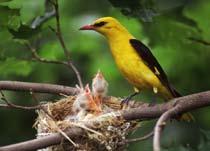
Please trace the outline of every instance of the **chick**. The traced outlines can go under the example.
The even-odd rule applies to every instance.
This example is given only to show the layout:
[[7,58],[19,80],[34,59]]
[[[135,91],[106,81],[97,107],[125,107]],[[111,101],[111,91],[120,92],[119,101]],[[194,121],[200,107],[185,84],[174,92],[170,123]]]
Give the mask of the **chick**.
[[103,99],[106,95],[108,91],[108,83],[105,79],[103,75],[99,70],[93,79],[92,82],[92,92],[95,100],[98,106],[101,106],[102,105],[102,101]]
[[77,119],[81,119],[83,118],[89,113],[97,114],[101,112],[101,110],[100,106],[97,106],[97,105],[93,98],[92,94],[90,90],[89,85],[86,85],[85,89],[80,89],[80,93],[79,93],[72,106],[72,111],[77,115]]

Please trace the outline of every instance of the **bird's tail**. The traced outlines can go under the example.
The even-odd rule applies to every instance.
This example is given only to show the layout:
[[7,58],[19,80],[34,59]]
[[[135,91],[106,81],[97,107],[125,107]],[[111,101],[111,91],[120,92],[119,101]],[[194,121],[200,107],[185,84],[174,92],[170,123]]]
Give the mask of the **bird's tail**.
[[175,98],[183,96],[174,88],[174,87],[170,85],[170,91],[174,99]]
[[[178,120],[190,122],[191,121],[195,121],[195,119],[191,113],[190,112],[186,112],[188,113],[185,113],[181,115],[180,114],[177,118]],[[175,87],[174,89],[171,85],[170,88],[172,90],[170,90],[172,94],[173,98],[181,97],[182,96],[176,89],[175,91]]]

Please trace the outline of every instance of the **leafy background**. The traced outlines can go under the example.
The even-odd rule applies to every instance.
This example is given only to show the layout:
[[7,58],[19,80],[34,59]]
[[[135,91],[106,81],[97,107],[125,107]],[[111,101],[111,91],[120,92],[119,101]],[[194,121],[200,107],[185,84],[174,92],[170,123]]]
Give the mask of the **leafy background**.
[[[74,0],[70,1],[59,0],[62,32],[67,46],[70,50],[71,58],[81,73],[84,83],[89,83],[99,68],[104,74],[109,83],[109,95],[124,97],[128,95],[133,91],[131,86],[122,77],[116,67],[111,55],[107,44],[103,37],[96,33],[92,32],[81,32],[77,29],[83,25],[89,23],[95,19],[102,16],[113,16],[121,21],[135,37],[139,39],[150,47],[169,77],[171,83],[184,95],[202,91],[208,90],[210,86],[209,74],[210,68],[209,64],[210,54],[210,22],[209,18],[210,10],[210,1],[206,0],[173,0],[169,1],[165,0],[135,0],[131,1],[125,0],[110,0],[100,1],[100,7],[98,0],[89,0],[87,3],[82,0]],[[53,83],[74,86],[77,82],[76,78],[73,72],[60,65],[46,64],[30,61],[31,53],[24,45],[27,42],[32,43],[38,50],[40,56],[50,59],[64,60],[65,58],[63,51],[55,35],[49,28],[49,26],[55,27],[55,19],[51,19],[35,29],[31,28],[31,22],[38,16],[45,14],[45,2],[42,0],[0,0],[0,80],[11,80]],[[169,123],[164,132],[162,141],[162,145],[165,150],[178,150],[182,151],[189,150],[200,150],[205,151],[210,149],[210,135],[209,131],[210,127],[210,109],[208,107],[197,110],[193,113],[196,119],[196,123],[179,123],[175,121]],[[12,110],[0,108],[0,113],[0,146],[34,138],[36,131],[32,126],[37,114],[31,111]],[[27,105],[31,105],[36,103],[28,93],[5,92],[8,99],[18,104]],[[129,150],[148,151],[152,150],[152,141],[150,139],[137,143],[131,143],[128,148]],[[132,137],[142,136],[152,130],[155,121],[142,122],[142,126]],[[37,94],[40,101],[51,101],[57,99],[58,97],[46,94]],[[144,92],[137,99],[149,100],[156,100],[155,96],[148,92]],[[191,39],[199,39],[207,42],[207,44],[201,43]],[[115,87],[121,87],[120,91]]]

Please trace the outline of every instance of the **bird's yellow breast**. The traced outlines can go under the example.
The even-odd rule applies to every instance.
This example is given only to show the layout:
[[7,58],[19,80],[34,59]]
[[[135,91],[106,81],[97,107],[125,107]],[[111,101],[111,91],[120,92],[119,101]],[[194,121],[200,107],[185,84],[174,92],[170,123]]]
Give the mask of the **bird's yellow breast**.
[[126,79],[133,85],[137,88],[139,89],[148,88],[159,87],[159,85],[161,85],[159,80],[153,72],[146,66],[144,62],[141,58],[129,43],[129,40],[125,41],[122,39],[121,38],[120,42],[116,41],[113,43],[111,41],[110,45],[112,54],[119,69]]

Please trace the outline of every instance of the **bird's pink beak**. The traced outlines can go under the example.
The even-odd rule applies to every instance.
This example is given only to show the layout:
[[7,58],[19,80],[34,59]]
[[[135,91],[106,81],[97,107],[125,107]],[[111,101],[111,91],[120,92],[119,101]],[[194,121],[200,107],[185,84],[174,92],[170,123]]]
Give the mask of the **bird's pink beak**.
[[94,30],[95,29],[93,25],[86,25],[82,27],[78,30]]

